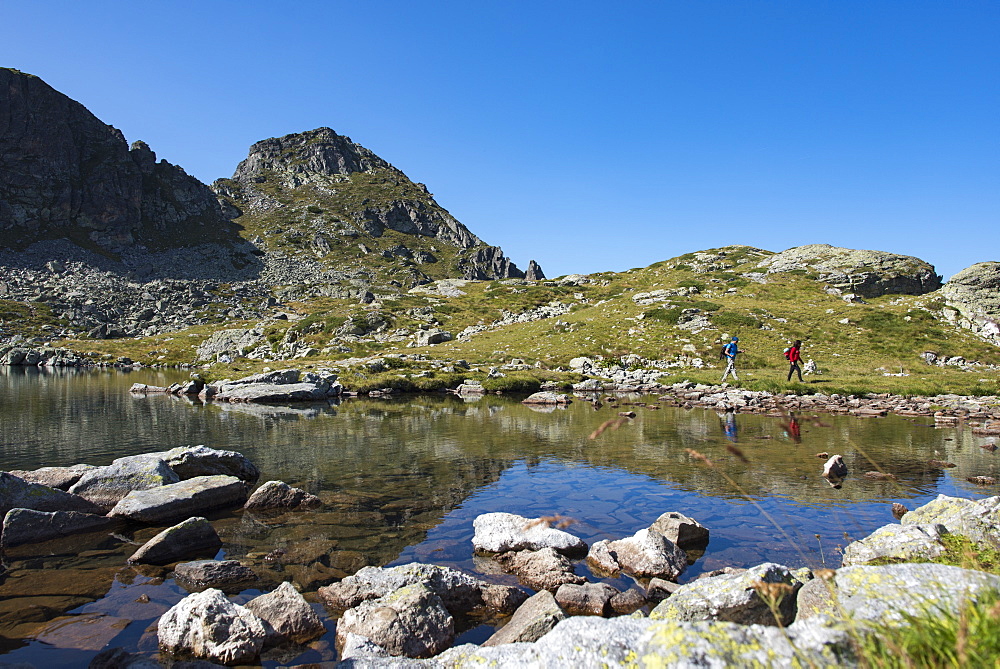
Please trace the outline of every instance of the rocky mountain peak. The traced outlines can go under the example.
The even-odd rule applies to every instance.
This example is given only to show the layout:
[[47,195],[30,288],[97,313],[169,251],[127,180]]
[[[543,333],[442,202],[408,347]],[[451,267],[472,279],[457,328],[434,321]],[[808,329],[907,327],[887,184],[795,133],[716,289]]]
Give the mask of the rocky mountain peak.
[[402,174],[386,161],[348,137],[340,135],[326,126],[317,129],[263,140],[255,143],[250,148],[248,157],[239,164],[233,177],[236,182],[253,181],[265,173],[292,174],[304,177],[313,176],[329,177],[337,175],[345,176],[359,172],[373,172],[377,170],[390,170]]

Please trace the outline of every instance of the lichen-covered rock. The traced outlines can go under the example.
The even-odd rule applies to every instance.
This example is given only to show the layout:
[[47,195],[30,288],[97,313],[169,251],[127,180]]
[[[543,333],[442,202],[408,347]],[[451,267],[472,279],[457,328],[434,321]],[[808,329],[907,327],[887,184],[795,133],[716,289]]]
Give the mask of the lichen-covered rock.
[[323,504],[320,498],[301,489],[292,487],[282,481],[268,481],[260,486],[250,497],[243,507],[249,510],[289,509],[304,509],[317,508]]
[[[726,574],[701,579],[682,585],[667,599],[658,604],[650,614],[651,619],[691,621],[700,620],[719,620],[742,624],[777,625],[788,625],[794,616],[795,594],[801,583],[795,579],[786,567],[772,563],[765,563],[737,574]],[[778,619],[772,611],[769,601],[777,604]]]
[[584,583],[582,584],[565,584],[559,587],[555,594],[555,598],[561,608],[571,615],[581,615],[610,616],[613,612],[611,605],[612,598],[621,593],[617,589],[606,583]]
[[254,613],[268,624],[278,641],[282,639],[302,644],[322,635],[325,631],[325,627],[317,614],[299,592],[289,582],[285,581],[273,591],[257,597],[245,604],[245,608]]
[[614,541],[599,541],[592,546],[587,556],[588,562],[609,573],[615,573],[622,571],[641,577],[657,577],[675,580],[687,568],[687,557],[684,551],[660,533],[649,529],[641,529],[633,536]]
[[174,577],[176,581],[188,590],[200,590],[210,588],[215,588],[227,592],[233,591],[238,592],[258,580],[256,573],[236,560],[199,560],[177,564],[174,568]]
[[940,291],[952,311],[945,311],[944,315],[957,324],[971,330],[991,343],[1000,344],[1000,262],[981,262],[973,265],[955,274]]
[[418,658],[436,655],[450,646],[454,638],[454,620],[439,596],[419,582],[403,587],[381,598],[366,601],[344,612],[337,625],[337,638],[340,643],[349,632],[364,637],[386,650],[390,655]]
[[69,490],[70,493],[81,496],[108,511],[132,491],[150,489],[178,482],[181,478],[156,454],[145,454],[115,459],[110,465],[87,470]]
[[758,265],[771,273],[786,272],[800,270],[815,272],[820,280],[840,290],[871,298],[886,294],[900,294],[921,295],[938,289],[941,285],[941,278],[937,275],[933,266],[918,258],[879,251],[847,249],[826,244],[813,244],[789,249],[764,259]]
[[922,525],[887,525],[880,528],[864,539],[852,542],[844,550],[842,564],[846,566],[867,564],[878,559],[894,559],[910,561],[932,559],[941,555],[945,550],[940,538],[947,532],[943,525],[926,524]]
[[806,582],[799,590],[796,597],[796,623],[818,615],[836,616],[838,610],[834,595],[835,587],[831,581],[825,578],[815,578]]
[[650,530],[657,532],[682,549],[696,548],[704,548],[710,541],[710,531],[694,519],[677,512],[666,512],[657,518],[655,522],[650,526]]
[[137,522],[160,524],[203,514],[214,509],[242,504],[246,499],[246,488],[243,482],[234,476],[217,475],[198,477],[149,489],[132,491],[116,504],[107,515]]
[[561,553],[569,555],[581,555],[586,553],[587,545],[583,540],[564,531],[552,527],[543,519],[529,519],[515,514],[496,512],[479,515],[473,522],[475,532],[472,541],[475,551],[494,553],[522,550],[539,550],[543,548],[550,547]]
[[532,589],[554,591],[566,583],[580,584],[586,582],[585,578],[574,573],[574,565],[570,560],[552,548],[545,548],[537,551],[515,551],[499,554],[495,558],[505,570],[516,575],[521,582]]
[[993,497],[975,500],[939,495],[936,499],[903,515],[900,522],[904,525],[919,525],[936,524],[943,525],[949,533],[964,536],[975,542],[1000,547],[1000,497]]
[[118,526],[120,521],[105,516],[68,511],[45,512],[18,508],[10,510],[4,518],[0,543],[5,549],[30,543],[35,543],[63,537],[69,535],[87,532],[108,531]]
[[554,596],[547,590],[540,590],[521,605],[506,624],[491,636],[483,645],[488,647],[510,643],[535,641],[543,636],[556,626],[558,622],[564,619],[566,615],[559,606]]
[[203,476],[223,475],[235,477],[249,484],[256,483],[260,475],[259,469],[244,455],[236,451],[215,449],[201,445],[187,447],[179,447],[157,454],[182,480]]
[[221,539],[208,521],[202,517],[195,517],[186,520],[157,534],[143,545],[129,558],[128,563],[164,565],[186,559],[208,556],[212,558],[222,545]]
[[223,664],[247,664],[257,656],[262,648],[267,635],[265,624],[260,618],[245,608],[233,603],[219,590],[210,589],[186,597],[160,617],[157,628],[160,649],[169,654],[181,657],[189,656]]
[[340,610],[354,607],[364,601],[382,597],[405,586],[417,583],[426,586],[440,597],[450,612],[464,614],[486,605],[487,601],[495,605],[506,605],[508,609],[495,609],[502,613],[510,613],[526,599],[527,595],[514,588],[489,584],[474,577],[450,568],[420,563],[412,563],[390,568],[366,567],[339,582],[320,588],[317,594],[322,602],[333,609]]
[[834,579],[837,603],[844,612],[856,621],[874,621],[891,623],[903,620],[905,615],[938,617],[943,612],[949,612],[956,615],[980,594],[992,589],[1000,589],[1000,576],[945,565],[929,563],[915,563],[880,566],[854,566],[837,569]]
[[535,643],[515,643],[491,647],[464,645],[453,648],[434,659],[438,666],[449,668],[468,667],[628,667],[641,666],[670,668],[711,667],[829,667],[850,666],[854,661],[850,635],[843,630],[811,621],[796,623],[783,630],[755,625],[741,625],[724,622],[683,622],[628,618],[605,619],[591,616],[568,617]]
[[104,514],[104,509],[85,498],[37,483],[32,483],[6,472],[0,472],[0,511],[5,517],[11,509],[21,508],[47,512],[66,511],[94,514]]

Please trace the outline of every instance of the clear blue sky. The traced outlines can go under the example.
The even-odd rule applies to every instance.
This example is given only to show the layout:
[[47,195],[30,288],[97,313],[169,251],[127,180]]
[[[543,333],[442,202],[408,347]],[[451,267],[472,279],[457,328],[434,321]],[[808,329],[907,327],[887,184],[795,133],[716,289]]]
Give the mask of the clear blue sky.
[[38,75],[109,123],[204,181],[230,175],[255,140],[326,126],[349,136],[429,187],[438,201],[485,241],[500,246],[522,269],[534,257],[549,276],[638,267],[693,250],[739,242],[772,250],[819,242],[917,255],[947,276],[975,262],[1000,259],[1000,2],[846,1],[479,2],[459,1],[192,2],[0,0],[0,64]]

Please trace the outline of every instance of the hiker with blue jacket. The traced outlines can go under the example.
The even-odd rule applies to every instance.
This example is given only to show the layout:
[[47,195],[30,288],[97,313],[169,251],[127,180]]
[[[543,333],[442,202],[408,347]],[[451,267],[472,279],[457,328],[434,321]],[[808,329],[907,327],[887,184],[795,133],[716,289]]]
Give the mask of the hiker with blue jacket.
[[722,352],[723,356],[727,363],[722,379],[720,383],[724,382],[729,374],[732,374],[734,380],[739,382],[735,367],[736,356],[740,353],[738,346],[739,337],[733,336],[731,341],[723,347]]

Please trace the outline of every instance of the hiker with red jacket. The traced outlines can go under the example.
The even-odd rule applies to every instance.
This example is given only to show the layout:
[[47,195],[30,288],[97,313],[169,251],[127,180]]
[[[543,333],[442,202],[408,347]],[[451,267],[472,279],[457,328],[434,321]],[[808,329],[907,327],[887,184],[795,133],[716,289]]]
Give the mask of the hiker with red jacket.
[[800,350],[802,341],[797,339],[785,352],[785,356],[789,360],[790,364],[787,381],[790,381],[793,373],[797,371],[799,382],[803,382],[802,372],[799,363],[801,360]]

